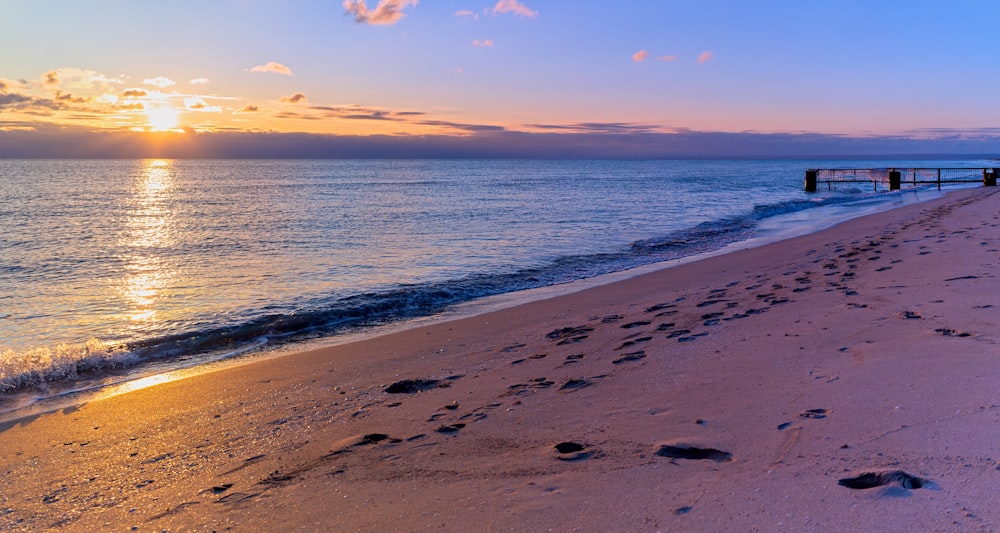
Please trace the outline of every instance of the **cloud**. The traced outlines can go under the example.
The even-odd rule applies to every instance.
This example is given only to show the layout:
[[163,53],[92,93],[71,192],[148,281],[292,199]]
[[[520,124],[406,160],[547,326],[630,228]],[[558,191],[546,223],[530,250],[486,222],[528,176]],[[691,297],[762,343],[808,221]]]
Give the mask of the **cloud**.
[[282,119],[292,119],[311,120],[315,121],[318,120],[323,120],[323,118],[318,116],[292,112],[288,111],[282,111],[273,115],[277,118]]
[[211,112],[218,113],[222,111],[221,106],[210,106],[201,96],[194,96],[185,98],[184,99],[185,107],[187,111],[198,112]]
[[323,117],[356,120],[405,121],[406,117],[422,115],[425,113],[417,112],[392,112],[381,109],[363,107],[358,105],[348,105],[346,106],[313,106],[308,109],[315,111],[321,111]]
[[0,111],[7,109],[12,109],[27,113],[31,113],[44,110],[47,115],[49,111],[63,109],[65,108],[64,102],[60,102],[46,98],[39,98],[16,93],[4,92],[0,94]]
[[[44,87],[53,87],[57,86],[65,89],[80,90],[109,90],[111,85],[124,83],[124,77],[113,78],[97,72],[78,68],[60,68],[50,70],[42,75],[40,84]],[[22,85],[30,83],[21,79]]]
[[648,51],[643,49],[633,54],[632,59],[636,62],[642,62],[646,60],[649,55]]
[[344,0],[343,6],[348,13],[354,16],[356,23],[365,23],[377,25],[387,25],[396,23],[404,16],[403,9],[418,4],[418,0],[379,0],[374,10],[369,9],[365,0]]
[[710,51],[704,51],[699,55],[698,60],[698,64],[703,64],[709,61],[714,59],[714,53]]
[[236,112],[237,113],[247,113],[256,112],[259,110],[258,106],[252,104],[248,104],[243,107],[243,108]]
[[75,97],[69,93],[65,93],[60,90],[56,91],[55,101],[62,103],[71,104],[79,104],[88,102],[92,99],[88,97]]
[[435,121],[422,121],[417,123],[423,125],[443,127],[457,129],[472,132],[495,132],[506,131],[504,127],[493,125],[486,125],[468,124],[446,121],[433,120]]
[[148,92],[144,89],[140,88],[131,88],[127,89],[121,93],[121,98],[138,98],[147,96]]
[[159,77],[148,79],[143,80],[143,84],[154,86],[162,89],[177,84],[174,81],[162,76]]
[[292,72],[290,68],[282,64],[272,61],[265,64],[255,66],[249,69],[245,69],[246,71],[260,73],[264,73],[271,72],[291,76]]
[[478,40],[478,39],[472,41],[472,45],[478,47],[493,47],[494,44],[493,41],[488,39],[484,40]]
[[302,92],[298,92],[286,97],[282,97],[279,99],[281,102],[297,104],[306,101],[306,97]]
[[493,14],[512,13],[519,16],[528,17],[533,17],[537,16],[538,12],[529,8],[523,4],[516,0],[499,0],[491,11]]
[[125,103],[116,105],[116,109],[124,110],[128,111],[143,110],[145,109],[145,105],[143,103],[135,101],[130,101]]
[[587,123],[565,124],[532,124],[526,125],[531,128],[553,131],[561,131],[574,133],[603,134],[628,134],[651,133],[663,133],[665,129],[661,126],[655,125],[616,122],[604,123],[588,122]]
[[24,104],[32,101],[33,98],[15,93],[11,94],[3,93],[5,94],[0,94],[0,109],[7,108],[16,108],[20,107]]
[[344,119],[359,120],[380,120],[395,121],[400,119],[394,118],[391,113],[385,111],[377,110],[374,111],[352,114],[341,115],[340,118]]
[[454,16],[463,17],[471,17],[475,20],[478,20],[479,15],[469,10],[462,9],[464,10],[455,11]]
[[664,56],[661,56],[657,58],[657,60],[664,61],[668,61],[668,62],[677,60],[678,59],[678,55],[668,55]]
[[196,79],[192,79],[190,82],[191,85],[201,85],[208,84],[209,82],[210,81],[206,78],[200,78]]
[[0,94],[5,94],[7,90],[7,84],[1,80],[0,81]]

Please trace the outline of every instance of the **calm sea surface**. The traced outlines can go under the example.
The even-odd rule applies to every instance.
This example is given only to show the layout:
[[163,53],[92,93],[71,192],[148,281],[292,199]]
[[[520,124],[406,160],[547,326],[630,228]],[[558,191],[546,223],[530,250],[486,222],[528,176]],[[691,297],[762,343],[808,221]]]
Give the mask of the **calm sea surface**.
[[196,363],[300,338],[339,334],[346,329],[437,313],[450,305],[489,295],[562,283],[714,249],[755,236],[772,218],[793,215],[801,221],[828,216],[823,208],[854,209],[893,201],[893,194],[856,189],[808,195],[801,190],[806,167],[993,166],[987,161],[432,161],[0,160],[0,391],[41,390],[43,395],[66,383],[98,371],[140,368],[151,361]]

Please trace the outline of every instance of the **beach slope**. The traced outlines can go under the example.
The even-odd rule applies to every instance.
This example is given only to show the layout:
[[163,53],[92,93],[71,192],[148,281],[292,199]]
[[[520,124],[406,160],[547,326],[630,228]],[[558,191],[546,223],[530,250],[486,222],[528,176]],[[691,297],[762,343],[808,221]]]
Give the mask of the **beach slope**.
[[135,530],[523,531],[990,530],[1000,528],[1000,396],[1000,347],[997,336],[1000,305],[1000,196],[995,188],[955,191],[944,198],[850,221],[819,233],[728,254],[519,307],[211,372],[0,426],[0,529]]

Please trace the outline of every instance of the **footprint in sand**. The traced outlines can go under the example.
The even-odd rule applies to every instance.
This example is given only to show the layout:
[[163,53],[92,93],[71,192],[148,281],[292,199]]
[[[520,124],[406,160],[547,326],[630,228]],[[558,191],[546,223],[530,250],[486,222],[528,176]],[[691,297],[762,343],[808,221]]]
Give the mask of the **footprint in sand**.
[[436,388],[441,384],[441,380],[429,379],[407,379],[393,383],[384,389],[385,392],[391,394],[411,394]]
[[563,461],[577,461],[585,459],[589,457],[590,453],[586,451],[586,446],[575,442],[567,441],[556,444],[555,447],[557,453],[556,458]]
[[628,341],[623,342],[623,343],[615,349],[618,350],[640,343],[648,342],[653,338],[648,336],[647,337],[643,337]]
[[865,489],[888,485],[897,485],[907,490],[923,488],[928,481],[899,470],[894,471],[874,472],[867,472],[855,477],[849,478],[845,478],[838,480],[838,485],[853,489]]
[[646,354],[644,350],[639,350],[639,351],[622,354],[622,356],[612,361],[612,364],[621,364],[627,362],[637,361],[642,359],[646,357]]
[[571,392],[594,385],[596,380],[606,377],[606,375],[600,375],[589,378],[576,378],[570,379],[561,386],[558,390],[564,393]]
[[709,460],[717,462],[732,462],[732,453],[712,448],[704,448],[683,444],[677,445],[662,445],[655,455],[675,459],[700,460]]
[[827,417],[829,413],[829,410],[820,408],[815,409],[810,409],[803,412],[799,414],[799,417],[805,419],[822,419]]
[[940,333],[944,336],[959,337],[969,337],[973,334],[947,328],[938,328],[933,331]]

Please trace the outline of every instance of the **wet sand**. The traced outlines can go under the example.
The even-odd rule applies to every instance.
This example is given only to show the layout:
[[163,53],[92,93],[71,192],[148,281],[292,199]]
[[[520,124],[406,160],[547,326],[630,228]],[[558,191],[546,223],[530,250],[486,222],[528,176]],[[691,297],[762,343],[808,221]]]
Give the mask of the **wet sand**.
[[941,199],[857,219],[816,234],[733,253],[510,309],[212,372],[0,426],[0,529],[265,531],[284,530],[373,531],[622,531],[869,530],[986,531],[1000,529],[1000,396],[1000,348],[996,335],[1000,305],[1000,198],[996,189],[977,188],[952,193]]

